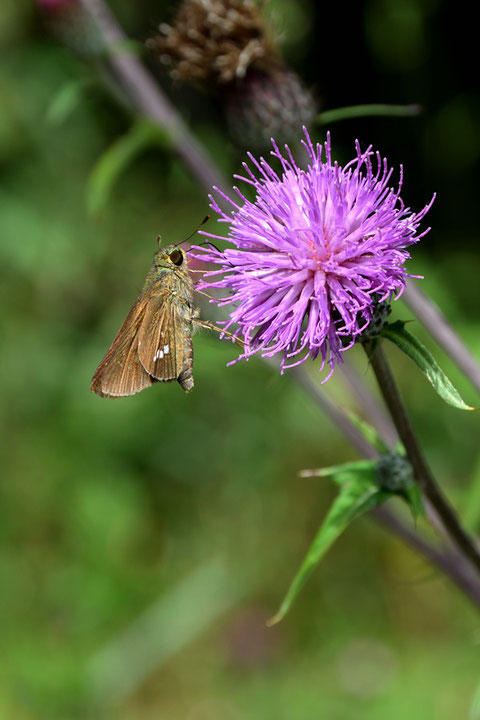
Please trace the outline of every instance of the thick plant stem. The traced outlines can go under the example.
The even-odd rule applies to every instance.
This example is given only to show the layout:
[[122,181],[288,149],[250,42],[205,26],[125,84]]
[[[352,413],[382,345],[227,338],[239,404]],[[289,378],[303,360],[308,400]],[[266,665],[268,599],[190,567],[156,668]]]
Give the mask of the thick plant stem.
[[[423,456],[389,365],[382,348],[380,342],[371,356],[370,361],[385,401],[394,421],[397,431],[412,465],[416,481],[438,516],[443,531],[457,548],[475,567],[480,574],[480,553],[473,540],[463,528],[454,510],[450,505],[438,486]],[[369,355],[369,345],[365,349]]]

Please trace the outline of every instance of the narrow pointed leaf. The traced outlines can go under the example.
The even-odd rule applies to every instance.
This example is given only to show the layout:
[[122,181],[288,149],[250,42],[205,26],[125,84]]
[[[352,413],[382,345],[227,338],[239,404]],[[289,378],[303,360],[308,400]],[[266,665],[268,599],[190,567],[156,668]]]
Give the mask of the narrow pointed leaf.
[[361,433],[367,441],[377,449],[379,453],[388,453],[389,449],[381,437],[380,437],[375,428],[351,410],[347,409],[346,412],[350,420]]
[[300,477],[330,477],[335,482],[340,485],[344,484],[349,481],[354,483],[356,477],[358,482],[372,482],[375,477],[376,460],[360,460],[345,463],[338,465],[322,468],[302,470],[298,473]]
[[84,81],[74,80],[63,85],[54,95],[47,108],[45,117],[47,122],[53,125],[59,126],[63,124],[81,102],[84,89],[86,83]]
[[425,515],[426,513],[423,503],[422,496],[420,488],[416,483],[413,486],[404,492],[404,497],[411,510],[413,518],[416,521],[421,517]]
[[413,335],[407,331],[402,320],[391,324],[386,324],[382,330],[381,335],[389,340],[413,360],[423,372],[443,400],[454,407],[465,410],[473,410],[476,409],[466,404],[426,347]]
[[275,624],[283,619],[308,578],[321,559],[339,536],[356,517],[379,505],[392,496],[389,491],[381,490],[373,484],[365,485],[361,483],[353,483],[343,487],[332,505],[313,542],[299,570],[291,584],[277,614],[269,621],[269,625]]

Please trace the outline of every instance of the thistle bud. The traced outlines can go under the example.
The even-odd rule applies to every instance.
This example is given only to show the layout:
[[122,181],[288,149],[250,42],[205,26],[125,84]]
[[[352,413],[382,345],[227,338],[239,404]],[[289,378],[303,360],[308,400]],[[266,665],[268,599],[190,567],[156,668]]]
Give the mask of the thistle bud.
[[408,459],[402,455],[391,453],[382,454],[377,462],[376,473],[377,479],[379,486],[388,490],[395,492],[399,492],[408,490],[413,486],[414,482],[413,469]]
[[359,337],[359,342],[363,343],[367,343],[374,338],[379,336],[391,312],[391,304],[387,301],[380,301],[382,302],[375,301],[375,302],[371,311],[371,318],[368,324]]
[[264,147],[273,135],[280,141],[292,141],[298,134],[298,127],[311,124],[316,112],[315,104],[310,94],[295,74],[283,64],[277,50],[274,36],[259,5],[251,0],[183,0],[172,25],[162,24],[159,35],[147,41],[147,45],[169,69],[172,79],[202,83],[215,90],[224,102],[227,121],[233,138],[243,146]]

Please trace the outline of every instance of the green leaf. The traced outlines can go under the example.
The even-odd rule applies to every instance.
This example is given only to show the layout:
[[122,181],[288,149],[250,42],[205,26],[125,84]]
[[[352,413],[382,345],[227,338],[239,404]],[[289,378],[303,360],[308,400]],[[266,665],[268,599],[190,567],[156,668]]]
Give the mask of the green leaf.
[[360,117],[375,116],[409,117],[418,115],[422,112],[422,108],[419,104],[405,105],[369,104],[350,106],[325,111],[316,116],[317,123],[324,125],[348,119],[355,119]]
[[147,148],[153,146],[168,147],[172,144],[167,133],[149,121],[142,119],[134,123],[128,132],[111,145],[103,154],[97,162],[90,175],[87,186],[87,206],[90,213],[95,214],[105,207],[108,201],[111,191],[121,175],[139,154]]
[[294,578],[276,615],[269,621],[268,625],[273,625],[281,621],[286,614],[308,578],[321,559],[339,536],[356,517],[379,505],[392,496],[391,492],[379,489],[374,483],[353,482],[344,485],[332,505],[313,542],[299,570]]
[[475,533],[480,532],[480,456],[473,467],[468,487],[463,491],[462,504],[463,510],[461,514],[463,522],[466,528]]
[[352,410],[346,409],[345,411],[351,422],[362,434],[367,441],[368,442],[377,449],[380,454],[387,453],[391,451],[379,435],[374,427],[354,413]]
[[63,124],[68,118],[80,103],[86,82],[75,79],[63,85],[58,92],[54,95],[47,108],[45,116],[48,123],[52,125],[59,126]]
[[454,407],[465,410],[473,410],[476,409],[466,404],[426,347],[413,335],[405,329],[405,324],[402,320],[391,324],[387,323],[381,332],[381,336],[387,338],[412,359],[423,372],[443,400]]
[[476,689],[472,703],[469,713],[468,720],[480,720],[480,683]]
[[348,482],[365,483],[371,483],[375,481],[375,476],[376,460],[361,460],[344,463],[339,465],[322,468],[302,470],[298,473],[300,477],[330,477],[335,482],[340,485],[344,485]]
[[404,491],[403,496],[405,500],[409,506],[412,513],[413,519],[416,521],[421,517],[425,515],[426,513],[423,503],[421,491],[420,487],[415,483],[412,487]]

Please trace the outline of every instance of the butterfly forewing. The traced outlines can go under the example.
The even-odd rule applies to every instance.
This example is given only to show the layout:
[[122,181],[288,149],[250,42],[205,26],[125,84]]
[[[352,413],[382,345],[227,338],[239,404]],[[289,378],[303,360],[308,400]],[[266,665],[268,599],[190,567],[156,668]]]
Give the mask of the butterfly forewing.
[[169,381],[177,379],[183,369],[184,359],[184,336],[186,328],[185,322],[176,310],[175,301],[170,292],[165,292],[150,301],[139,331],[138,342],[138,352],[139,358],[145,370],[154,378],[160,381]]
[[145,369],[138,358],[138,343],[139,331],[145,317],[148,306],[148,299],[141,296],[130,311],[101,363],[94,374],[91,384],[91,390],[101,396],[122,397],[135,394],[152,384],[154,380]]

